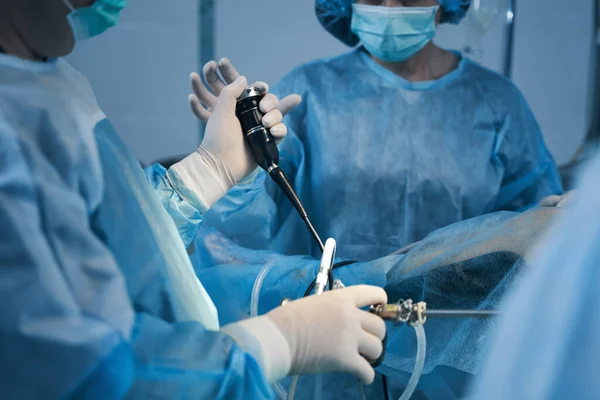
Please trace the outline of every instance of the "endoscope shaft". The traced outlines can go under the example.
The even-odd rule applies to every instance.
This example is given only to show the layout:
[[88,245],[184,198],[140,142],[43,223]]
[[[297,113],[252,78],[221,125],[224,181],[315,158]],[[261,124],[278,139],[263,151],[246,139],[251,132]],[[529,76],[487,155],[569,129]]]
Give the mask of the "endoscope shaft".
[[311,222],[302,204],[286,177],[281,168],[275,167],[270,169],[269,173],[272,178],[286,195],[293,205],[303,220],[311,234],[317,243],[322,252],[324,249],[324,245],[320,237]]
[[494,310],[460,310],[438,309],[439,310],[431,309],[427,309],[425,314],[427,318],[490,318],[500,316],[504,313]]
[[413,303],[411,299],[406,300],[401,300],[396,303],[386,304],[372,305],[368,311],[375,314],[386,320],[394,321],[398,323],[413,323],[417,322],[423,324],[429,318],[489,318],[503,316],[502,312],[495,310],[452,309],[428,309],[425,302]]

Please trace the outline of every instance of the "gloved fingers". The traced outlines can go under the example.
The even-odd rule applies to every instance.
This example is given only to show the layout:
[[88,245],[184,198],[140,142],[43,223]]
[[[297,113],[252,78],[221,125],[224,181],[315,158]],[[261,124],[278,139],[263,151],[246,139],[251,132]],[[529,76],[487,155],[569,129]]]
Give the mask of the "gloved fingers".
[[333,293],[341,297],[349,300],[357,307],[362,307],[375,304],[387,304],[387,294],[382,288],[368,285],[358,285],[354,286],[351,286],[328,293]]
[[360,337],[358,349],[359,354],[363,356],[368,361],[372,362],[378,359],[381,354],[383,350],[382,340],[375,336],[369,333],[363,332]]
[[360,314],[359,320],[361,325],[362,329],[372,335],[377,336],[381,342],[384,338],[386,333],[386,327],[385,323],[382,318],[374,314],[364,311],[357,310]]
[[261,100],[259,104],[259,108],[263,113],[267,113],[278,108],[278,106],[279,100],[275,94],[269,93],[264,96]]
[[285,124],[282,123],[270,128],[270,131],[275,140],[277,145],[279,145],[285,138],[287,134],[287,128]]
[[210,61],[204,66],[203,71],[204,79],[211,89],[214,95],[219,96],[221,92],[226,86],[224,82],[221,79],[218,74],[218,67],[216,61]]
[[287,96],[280,100],[278,106],[279,110],[281,111],[284,116],[295,109],[302,101],[302,97],[300,95],[296,94],[292,94],[292,95]]
[[240,74],[232,64],[229,59],[223,58],[219,61],[218,66],[219,70],[225,81],[225,83],[230,84],[232,83],[240,77]]
[[562,195],[554,195],[548,196],[542,199],[538,204],[539,207],[553,207],[562,208],[570,206],[573,201],[576,194],[576,190],[572,190]]
[[564,196],[556,195],[552,195],[544,198],[538,203],[538,206],[543,207],[555,207],[560,201],[563,197]]
[[283,117],[281,113],[278,109],[273,109],[273,110],[269,112],[264,115],[261,122],[266,128],[270,128],[282,123],[283,119]]
[[348,364],[349,368],[349,372],[357,376],[362,383],[367,385],[372,383],[374,379],[375,375],[375,371],[370,364],[365,358],[358,354],[352,356],[352,360]]
[[195,94],[201,103],[205,104],[209,110],[213,110],[217,102],[217,97],[209,91],[203,83],[200,77],[197,73],[192,73],[190,77],[192,87]]
[[204,108],[196,95],[190,94],[188,98],[191,109],[195,116],[202,121],[207,122],[211,116],[211,112]]
[[247,84],[247,80],[244,76],[240,76],[237,80],[222,89],[215,112],[222,107],[227,110],[228,113],[231,109],[231,112],[235,113],[235,107],[237,102],[237,98],[241,95],[246,88]]

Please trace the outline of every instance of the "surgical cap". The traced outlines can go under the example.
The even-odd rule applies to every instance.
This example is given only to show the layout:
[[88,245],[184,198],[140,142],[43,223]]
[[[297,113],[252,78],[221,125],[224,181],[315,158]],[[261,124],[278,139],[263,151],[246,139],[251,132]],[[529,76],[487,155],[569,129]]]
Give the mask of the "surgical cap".
[[[351,30],[351,21],[353,0],[316,0],[315,5],[316,13],[319,20],[325,29],[348,46],[356,46],[359,42],[359,38]],[[466,14],[471,4],[471,0],[438,0],[442,9],[441,23],[447,23],[458,24]]]

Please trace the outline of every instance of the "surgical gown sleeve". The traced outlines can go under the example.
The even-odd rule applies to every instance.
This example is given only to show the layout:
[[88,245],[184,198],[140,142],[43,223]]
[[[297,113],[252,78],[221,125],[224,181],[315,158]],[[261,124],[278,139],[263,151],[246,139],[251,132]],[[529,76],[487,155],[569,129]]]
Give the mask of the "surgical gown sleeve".
[[505,169],[499,193],[497,198],[495,211],[522,211],[534,206],[543,198],[550,195],[561,194],[563,189],[557,167],[545,144],[538,124],[525,99],[515,87],[513,95],[503,99],[505,103],[503,109],[507,107],[499,128],[495,154],[496,160]]
[[199,210],[184,199],[179,195],[166,175],[166,169],[159,164],[155,164],[145,169],[147,178],[154,188],[164,207],[172,218],[186,247],[190,245],[201,226],[203,218],[202,215],[207,210]]
[[[133,313],[122,277],[110,253],[103,244],[90,230],[88,223],[88,209],[84,198],[72,188],[77,181],[66,182],[58,171],[45,162],[44,150],[36,151],[22,144],[28,138],[21,139],[0,121],[0,250],[0,301],[2,305],[0,312],[0,397],[10,399],[48,398],[119,398],[125,394],[133,379],[133,362],[132,349],[128,342],[133,321]],[[50,140],[45,138],[48,149],[55,151]]]
[[539,245],[531,262],[531,267],[503,306],[506,315],[494,336],[490,353],[475,386],[473,399],[528,399],[532,400],[585,399],[597,399],[600,394],[600,384],[597,369],[600,364],[600,343],[598,336],[600,325],[600,292],[597,287],[600,280],[600,188],[597,181],[600,174],[600,158],[597,158],[583,177],[575,203],[553,227],[546,238]]
[[[135,308],[131,303],[123,276],[111,252],[89,224],[94,214],[75,173],[65,176],[62,172],[71,168],[58,168],[47,161],[38,146],[21,146],[15,135],[3,135],[0,130],[0,262],[2,274],[0,281],[0,344],[2,356],[0,363],[0,397],[10,399],[49,398],[74,398],[107,399],[129,397],[133,398],[264,399],[272,398],[272,392],[257,360],[226,334],[206,330],[197,322],[170,323]],[[89,170],[84,163],[81,170]]]
[[271,399],[274,395],[256,359],[246,352],[229,336],[223,333],[204,330],[200,324],[194,322],[171,324],[146,313],[139,313],[133,334],[136,363],[136,379],[129,393],[129,399],[216,399],[223,400],[262,399]]
[[[231,189],[223,199],[211,208],[213,216],[224,211],[223,222],[230,221],[229,225],[234,228],[234,234],[240,231],[236,229],[243,227],[242,231],[247,232],[249,228],[255,228],[252,238],[263,243],[268,243],[270,227],[274,217],[273,197],[279,197],[276,191],[268,189],[271,184],[270,180],[265,181],[266,176],[262,170],[257,171]],[[154,188],[163,206],[174,221],[186,248],[192,243],[202,224],[208,209],[198,209],[179,194],[190,190],[186,188],[175,189],[174,184],[167,176],[167,170],[159,164],[155,164],[145,169],[145,173],[148,180]],[[245,215],[235,211],[247,208],[261,211]],[[236,223],[240,218],[244,218],[243,222]],[[286,165],[286,161],[282,160],[282,165]],[[263,232],[257,235],[256,232]]]

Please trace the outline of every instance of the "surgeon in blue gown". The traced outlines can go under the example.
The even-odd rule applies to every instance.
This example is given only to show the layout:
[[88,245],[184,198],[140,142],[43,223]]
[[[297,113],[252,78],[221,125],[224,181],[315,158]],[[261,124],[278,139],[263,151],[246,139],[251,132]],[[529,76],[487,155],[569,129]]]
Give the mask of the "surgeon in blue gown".
[[[281,96],[294,93],[303,96],[303,103],[284,119],[290,132],[282,145],[282,168],[291,180],[318,232],[324,237],[334,237],[338,243],[338,255],[342,258],[362,261],[384,256],[421,239],[433,231],[456,222],[496,211],[522,211],[536,204],[546,196],[562,194],[562,189],[556,166],[545,144],[537,122],[524,97],[512,82],[455,52],[441,49],[432,42],[438,23],[459,23],[469,8],[471,0],[316,0],[317,17],[326,30],[349,46],[359,46],[340,56],[315,61],[294,69],[275,86],[273,92]],[[319,254],[319,250],[286,199],[262,172],[250,183],[239,186],[213,208],[205,220],[206,224],[217,228],[240,245],[255,249],[269,249],[286,254]]]
[[[246,148],[235,110],[236,99],[248,84],[243,76],[221,90],[200,148],[168,171],[157,165],[144,172],[100,109],[88,82],[61,57],[69,53],[76,42],[98,34],[115,24],[127,0],[5,0],[0,3],[0,227],[0,399],[98,399],[137,398],[252,399],[273,398],[270,385],[287,375],[337,371],[350,373],[369,384],[375,375],[367,359],[375,359],[381,354],[385,325],[381,319],[358,308],[387,300],[383,289],[361,285],[285,304],[266,315],[221,327],[215,306],[194,272],[184,246],[192,238],[179,234],[177,226],[199,225],[206,210],[233,185],[247,176],[257,167]],[[279,140],[286,134],[276,97],[266,94],[260,106],[265,113],[264,122]],[[319,263],[306,259],[300,266],[313,271]]]

